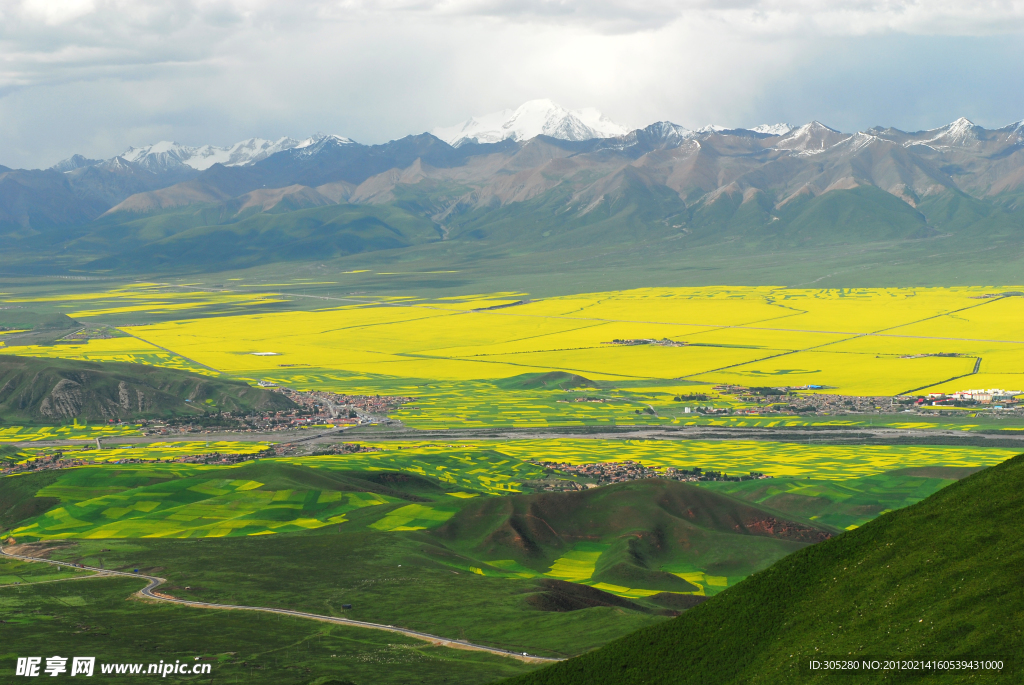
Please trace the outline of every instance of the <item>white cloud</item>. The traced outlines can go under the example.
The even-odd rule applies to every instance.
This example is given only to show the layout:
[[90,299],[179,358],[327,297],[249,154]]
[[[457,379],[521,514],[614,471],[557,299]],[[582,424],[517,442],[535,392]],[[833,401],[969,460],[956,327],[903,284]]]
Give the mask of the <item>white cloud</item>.
[[95,11],[95,3],[91,0],[25,0],[22,6],[25,16],[38,18],[47,25],[61,24]]
[[[655,0],[643,3],[618,0],[295,0],[0,0],[0,164],[48,165],[75,152],[104,157],[163,138],[190,144],[228,144],[249,136],[303,136],[320,129],[375,143],[545,96],[571,108],[597,106],[614,119],[639,124],[666,118],[693,127],[712,122],[731,126],[819,118],[840,127],[922,121],[931,126],[957,116],[1022,118],[1024,106],[1017,89],[1002,85],[989,96],[969,89],[970,82],[1020,83],[1020,52],[1008,49],[1024,26],[1024,2],[737,0]],[[978,64],[977,72],[953,79],[956,64]],[[991,36],[975,43],[961,36]]]

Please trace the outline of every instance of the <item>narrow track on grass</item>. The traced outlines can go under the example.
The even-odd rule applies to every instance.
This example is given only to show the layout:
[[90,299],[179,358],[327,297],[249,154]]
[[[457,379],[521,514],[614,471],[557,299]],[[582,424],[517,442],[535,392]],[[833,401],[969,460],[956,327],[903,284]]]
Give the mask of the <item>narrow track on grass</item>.
[[177,604],[195,608],[229,610],[255,611],[295,617],[348,626],[387,631],[429,642],[436,646],[472,651],[478,651],[515,659],[529,663],[549,663],[565,660],[560,658],[543,657],[471,643],[466,641],[449,639],[427,633],[394,626],[278,608],[219,604],[180,599],[157,592],[157,588],[166,583],[166,579],[141,573],[124,572],[85,566],[70,563],[11,553],[0,546],[0,556],[31,562],[36,562],[95,571],[106,576],[119,576],[147,580],[149,584],[134,595],[157,601]]

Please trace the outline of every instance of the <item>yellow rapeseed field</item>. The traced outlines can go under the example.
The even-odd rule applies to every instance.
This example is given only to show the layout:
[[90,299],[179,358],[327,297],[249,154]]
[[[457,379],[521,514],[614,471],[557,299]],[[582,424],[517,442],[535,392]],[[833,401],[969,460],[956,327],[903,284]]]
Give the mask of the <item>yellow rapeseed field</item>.
[[[457,382],[507,378],[526,373],[564,371],[611,382],[677,379],[709,386],[722,383],[780,386],[820,385],[841,394],[890,395],[914,389],[1000,386],[1015,389],[1024,383],[1024,297],[985,297],[1006,288],[799,289],[719,286],[696,288],[650,288],[529,300],[521,293],[495,293],[428,301],[402,296],[318,310],[208,316],[133,327],[130,332],[163,351],[134,340],[94,341],[78,348],[21,348],[21,353],[141,361],[166,365],[183,364],[182,356],[226,373],[248,378],[277,378],[294,384],[307,368],[310,381],[332,374],[339,379],[374,378],[377,392],[430,382]],[[118,296],[131,308],[134,300],[156,307],[261,297],[244,293],[175,293],[151,284],[79,299],[102,306],[77,312],[80,317],[113,310]],[[686,345],[613,345],[611,341],[639,338],[676,341]],[[979,374],[971,376],[980,357]]]

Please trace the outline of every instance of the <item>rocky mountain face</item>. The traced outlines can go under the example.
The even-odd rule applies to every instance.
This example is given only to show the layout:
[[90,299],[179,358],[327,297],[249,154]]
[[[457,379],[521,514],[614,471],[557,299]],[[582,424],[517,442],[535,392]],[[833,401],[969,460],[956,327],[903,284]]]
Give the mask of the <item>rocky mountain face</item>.
[[775,209],[803,196],[813,197],[835,190],[873,185],[915,207],[923,198],[952,190],[976,197],[990,197],[1019,190],[1024,179],[1024,127],[1019,123],[990,132],[963,119],[936,130],[911,133],[886,128],[846,135],[815,121],[796,128],[772,127],[772,134],[745,129],[692,131],[665,121],[615,137],[568,140],[540,134],[522,142],[509,137],[496,144],[461,143],[456,149],[427,133],[380,146],[330,145],[281,153],[248,167],[203,174],[188,182],[130,198],[109,212],[142,212],[200,202],[226,202],[236,197],[234,206],[254,207],[245,194],[260,191],[264,211],[274,207],[269,197],[289,198],[307,207],[340,202],[375,204],[391,202],[404,191],[429,191],[443,214],[525,201],[558,187],[566,190],[568,206],[583,212],[629,180],[670,190],[686,202],[712,202],[720,197],[738,195],[747,203],[764,196]]
[[[362,145],[341,136],[318,135],[302,141],[252,139],[227,148],[192,148],[160,143],[100,163],[77,155],[48,171],[0,170],[0,233],[27,250],[47,250],[58,234],[62,255],[85,249],[97,255],[169,241],[204,240],[202,227],[233,225],[255,215],[279,215],[334,206],[364,208],[346,215],[347,247],[339,250],[391,249],[432,240],[480,237],[510,241],[528,225],[552,227],[598,221],[625,221],[638,230],[674,231],[689,240],[704,227],[706,242],[722,238],[724,226],[778,229],[796,222],[801,241],[811,240],[824,217],[836,231],[860,232],[862,240],[937,236],[950,228],[989,222],[996,211],[999,225],[1015,230],[1024,189],[1024,121],[990,131],[963,118],[939,128],[915,133],[880,127],[849,135],[815,121],[796,127],[784,123],[737,130],[711,126],[693,130],[665,121],[628,132],[594,112],[565,110],[547,101],[533,101],[516,110],[472,119],[459,125],[376,145]],[[174,211],[178,218],[129,233],[115,227]],[[333,218],[324,218],[302,240],[334,240]],[[825,215],[797,217],[810,200],[832,198],[837,198]],[[405,228],[399,226],[373,207],[400,210]],[[265,226],[256,229],[262,243],[272,244],[276,234]],[[179,259],[180,245],[164,255],[169,262]],[[217,229],[226,246],[238,238]]]
[[250,386],[242,382],[211,378],[187,372],[123,363],[105,363],[43,359],[0,355],[0,411],[6,420],[51,423],[62,423],[74,420],[101,421],[202,414],[206,410],[226,411],[254,409],[275,410],[293,407],[292,402],[282,395]]

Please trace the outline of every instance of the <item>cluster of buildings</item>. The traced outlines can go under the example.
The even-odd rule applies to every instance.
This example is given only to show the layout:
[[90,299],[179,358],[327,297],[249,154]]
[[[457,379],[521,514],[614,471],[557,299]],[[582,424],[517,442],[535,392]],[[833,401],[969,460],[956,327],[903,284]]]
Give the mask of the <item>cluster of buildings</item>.
[[0,475],[7,475],[19,473],[62,469],[86,465],[85,460],[68,457],[67,459],[63,451],[56,452],[42,455],[33,460],[18,464],[12,464],[6,468],[0,469]]
[[[701,481],[738,481],[773,478],[760,472],[753,472],[744,476],[731,476],[725,473],[712,470],[705,471],[699,467],[688,469],[652,467],[645,466],[641,463],[629,460],[620,462],[572,464],[565,462],[534,461],[529,463],[551,470],[555,470],[567,474],[597,480],[597,485],[602,485],[653,478],[662,478],[680,481],[696,482]],[[570,481],[559,484],[563,490],[581,490],[595,485]],[[554,486],[548,489],[559,489]]]
[[905,408],[897,402],[897,398],[886,396],[856,396],[819,393],[794,396],[774,398],[769,397],[774,401],[786,403],[785,408],[794,413],[808,413],[812,411],[817,414],[866,413],[892,413],[901,411]]
[[705,471],[699,467],[695,467],[689,470],[667,467],[662,477],[674,480],[690,482],[709,481],[739,481],[769,479],[774,477],[760,472],[750,472],[749,475],[741,476],[730,476],[724,472],[718,472],[713,470]]
[[688,343],[681,341],[675,341],[665,338],[660,339],[614,339],[609,342],[604,342],[601,344],[614,345],[634,346],[641,345],[654,345],[670,347],[679,347],[686,346]]
[[994,402],[1016,403],[1016,397],[1024,394],[1024,390],[1010,390],[994,388],[988,389],[974,389],[947,394],[941,393],[931,393],[927,396],[929,400],[936,401],[949,400],[965,402],[973,402],[983,404],[990,404]]
[[[273,451],[268,449],[257,453],[242,454],[214,452],[183,456],[170,460],[175,463],[218,464],[226,465],[239,463],[266,457],[273,456]],[[130,463],[132,462],[118,462],[117,463]]]
[[347,454],[382,451],[378,448],[370,447],[356,443],[340,443],[311,445],[303,442],[297,443],[282,443],[272,447],[273,456],[313,456]]
[[276,390],[298,404],[315,418],[346,422],[347,419],[356,419],[351,423],[376,422],[401,405],[415,401],[416,398],[403,396],[359,395],[338,394],[322,391],[296,391],[289,388],[281,388]]
[[600,484],[607,484],[659,477],[657,470],[634,461],[627,460],[622,462],[614,462],[577,464],[542,461],[534,461],[529,463],[548,469],[555,470],[568,474],[596,479]]

